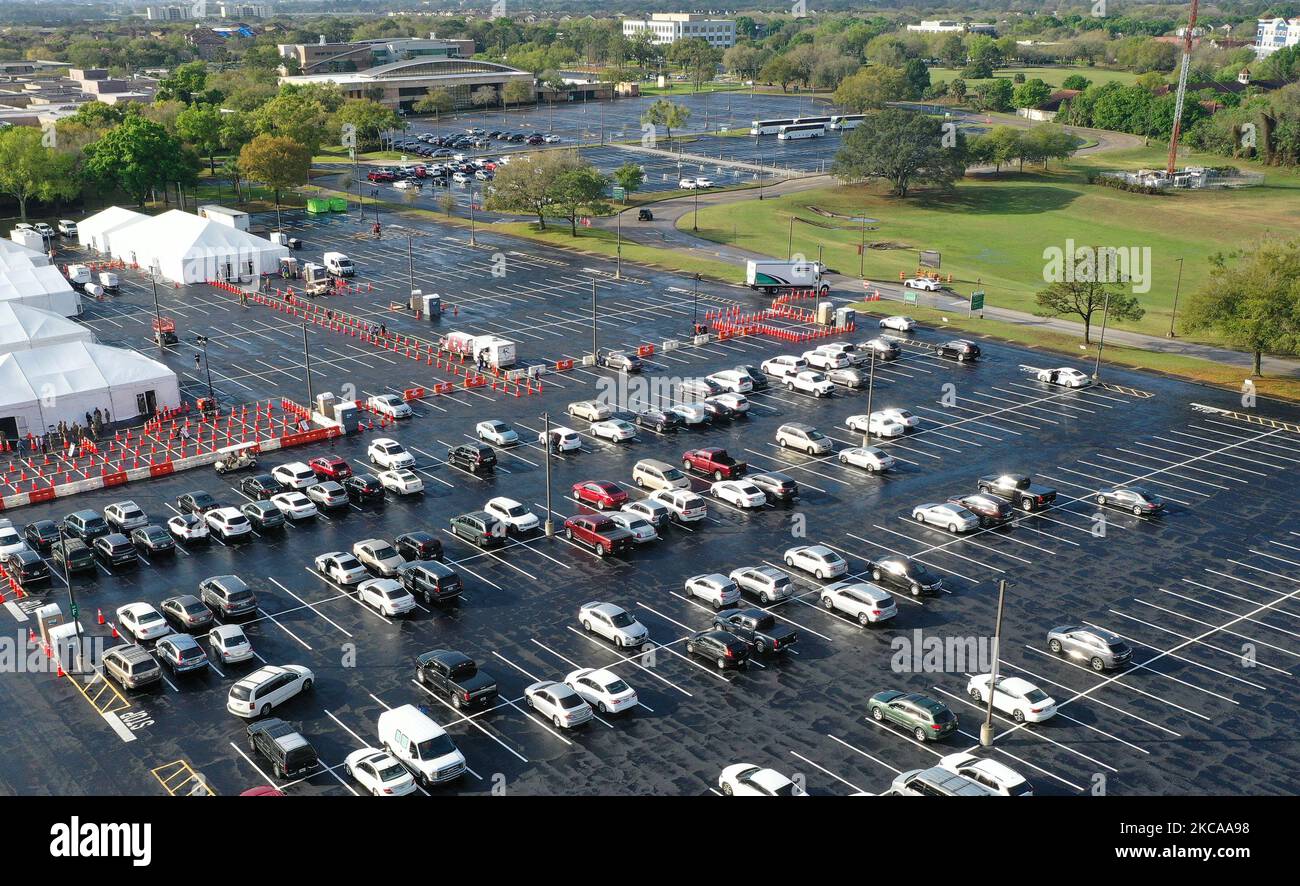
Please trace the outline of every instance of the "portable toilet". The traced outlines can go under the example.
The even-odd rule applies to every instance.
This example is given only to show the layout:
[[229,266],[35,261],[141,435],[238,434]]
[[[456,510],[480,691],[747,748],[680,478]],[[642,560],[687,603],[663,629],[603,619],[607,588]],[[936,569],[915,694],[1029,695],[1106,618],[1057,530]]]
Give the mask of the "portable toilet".
[[851,307],[844,306],[837,309],[835,313],[835,325],[837,328],[846,329],[854,324],[856,320],[856,311]]
[[65,623],[65,619],[59,604],[52,602],[37,609],[34,614],[35,619],[37,623],[39,635],[44,643],[49,644],[51,640],[50,633],[52,629]]
[[424,294],[419,288],[411,291],[409,306],[410,310],[419,313],[429,320],[437,320],[441,315],[441,302],[440,295],[436,293]]
[[820,325],[827,326],[832,325],[834,318],[834,303],[830,301],[822,301],[817,304],[816,311],[816,323]]
[[52,656],[61,664],[65,672],[82,669],[81,665],[89,656],[82,656],[83,644],[86,640],[77,621],[72,621],[51,627],[49,631],[49,644]]

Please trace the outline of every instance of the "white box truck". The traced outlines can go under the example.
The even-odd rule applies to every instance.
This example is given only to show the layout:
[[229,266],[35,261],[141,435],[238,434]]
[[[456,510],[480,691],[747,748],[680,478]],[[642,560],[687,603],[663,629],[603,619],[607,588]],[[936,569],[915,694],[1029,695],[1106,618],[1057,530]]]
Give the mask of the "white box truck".
[[821,296],[829,292],[829,284],[823,279],[826,269],[820,262],[803,260],[786,261],[768,260],[755,261],[749,260],[746,269],[746,284],[752,289],[770,294],[796,289],[814,289]]
[[197,213],[202,218],[242,231],[248,232],[252,228],[249,213],[213,204],[207,204],[198,206]]
[[477,361],[481,355],[489,367],[508,368],[514,365],[517,359],[515,342],[490,334],[476,335],[459,332],[451,332],[444,339],[445,348],[453,353],[464,354]]

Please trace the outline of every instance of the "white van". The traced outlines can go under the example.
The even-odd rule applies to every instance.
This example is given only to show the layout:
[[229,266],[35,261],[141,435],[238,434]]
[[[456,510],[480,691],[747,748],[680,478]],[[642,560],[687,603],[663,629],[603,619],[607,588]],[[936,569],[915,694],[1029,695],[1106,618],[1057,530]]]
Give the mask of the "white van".
[[637,486],[651,490],[670,489],[689,489],[691,485],[689,478],[680,470],[674,466],[662,461],[651,459],[643,459],[636,463],[632,472],[632,478]]
[[349,277],[355,275],[355,267],[353,263],[343,252],[325,252],[323,256],[323,263],[327,271],[331,274],[343,277]]
[[410,770],[419,784],[426,787],[453,780],[461,776],[466,768],[466,761],[444,729],[414,706],[407,704],[383,712],[378,718],[378,735],[382,747]]

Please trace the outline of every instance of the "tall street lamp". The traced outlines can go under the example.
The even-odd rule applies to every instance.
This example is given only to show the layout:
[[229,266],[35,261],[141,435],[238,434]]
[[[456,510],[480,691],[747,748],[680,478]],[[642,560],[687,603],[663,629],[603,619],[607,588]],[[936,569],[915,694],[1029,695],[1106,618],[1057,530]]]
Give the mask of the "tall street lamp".
[[547,537],[552,537],[554,533],[554,527],[552,505],[552,492],[551,471],[553,448],[550,431],[549,412],[545,412],[543,416],[543,443],[545,447],[545,476],[546,498],[546,515],[544,525],[544,532]]
[[1000,579],[998,587],[998,599],[995,626],[994,645],[994,651],[988,701],[985,720],[980,729],[980,745],[986,748],[991,747],[994,739],[992,722],[994,693],[998,678],[1000,653],[1000,641],[1002,626],[1005,596],[1007,585],[1006,579]]
[[1095,382],[1099,379],[1100,368],[1104,347],[1104,340],[1106,332],[1108,319],[1109,304],[1111,292],[1107,289],[1105,297],[1103,312],[1103,321],[1098,346],[1098,350],[1093,372],[1092,377]]
[[793,255],[792,248],[793,226],[795,220],[795,216],[791,214],[788,227],[788,260],[791,260]]
[[1176,286],[1168,336],[1170,338],[1176,337],[1175,332],[1175,321],[1179,298],[1184,259],[1181,257],[1176,260],[1178,264],[1178,272],[1176,282]]
[[874,373],[876,358],[876,352],[874,347],[870,350],[869,369],[869,373],[867,398],[867,423],[863,438],[863,446],[869,446],[871,439],[871,430],[870,426],[872,414],[872,406],[874,387]]
[[307,406],[309,413],[313,409],[312,404],[314,400],[314,396],[311,373],[308,334],[308,329],[306,316],[304,315],[302,323],[304,358],[304,364],[307,392]]
[[152,287],[153,298],[155,309],[155,330],[154,335],[159,348],[160,352],[165,352],[162,322],[156,279],[156,274],[151,271],[150,275]]
[[616,279],[621,279],[621,220],[623,212],[620,210],[616,215]]
[[591,305],[591,315],[592,323],[591,327],[592,345],[591,355],[595,362],[598,352],[597,319],[597,283],[595,279],[592,280]]
[[[199,334],[195,336],[195,343],[199,345],[202,349],[202,360],[206,370],[207,384],[209,394],[209,398],[215,405],[215,398],[207,347],[209,340],[208,336]],[[198,368],[198,363],[199,355],[196,354],[196,371]]]

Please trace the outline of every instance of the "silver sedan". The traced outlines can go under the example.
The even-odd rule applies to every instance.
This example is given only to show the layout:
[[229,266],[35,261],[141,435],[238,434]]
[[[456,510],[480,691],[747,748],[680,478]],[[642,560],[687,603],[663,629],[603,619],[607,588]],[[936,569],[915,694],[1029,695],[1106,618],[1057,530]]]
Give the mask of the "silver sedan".
[[954,533],[968,532],[978,528],[980,524],[979,516],[959,505],[948,502],[941,503],[927,503],[913,507],[912,516],[918,523],[934,525]]

